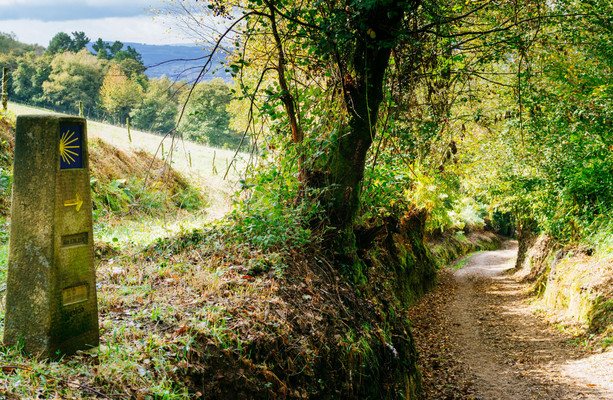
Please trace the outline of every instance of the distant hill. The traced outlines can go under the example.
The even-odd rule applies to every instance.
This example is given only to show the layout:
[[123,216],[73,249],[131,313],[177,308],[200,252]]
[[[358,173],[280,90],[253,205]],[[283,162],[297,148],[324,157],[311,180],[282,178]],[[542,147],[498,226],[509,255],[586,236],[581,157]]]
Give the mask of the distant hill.
[[[179,45],[153,45],[129,42],[123,42],[125,47],[130,46],[142,55],[143,62],[146,68],[145,74],[151,78],[159,78],[163,76],[175,81],[186,80],[190,82],[197,77],[206,60],[205,58],[209,52],[197,46]],[[228,83],[231,79],[231,75],[225,71],[226,66],[221,63],[225,61],[225,54],[219,53],[214,56],[212,67],[208,68],[208,72],[203,76],[202,80],[207,81],[217,78],[221,78]],[[93,43],[89,43],[87,47],[91,52]]]

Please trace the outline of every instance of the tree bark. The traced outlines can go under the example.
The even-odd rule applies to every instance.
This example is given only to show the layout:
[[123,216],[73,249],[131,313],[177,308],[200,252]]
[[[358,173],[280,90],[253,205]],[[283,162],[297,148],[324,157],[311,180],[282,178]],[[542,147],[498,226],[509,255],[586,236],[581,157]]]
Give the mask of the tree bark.
[[374,7],[368,10],[363,10],[364,17],[356,28],[357,33],[352,54],[344,69],[348,72],[342,78],[342,84],[348,123],[346,128],[338,137],[331,154],[327,155],[328,161],[326,170],[321,173],[308,175],[307,187],[325,187],[324,205],[329,225],[342,237],[351,239],[353,226],[360,204],[360,192],[363,179],[367,155],[376,135],[376,127],[380,106],[384,96],[385,76],[389,64],[392,47],[396,43],[405,13],[418,4],[419,0],[410,3],[381,1]]

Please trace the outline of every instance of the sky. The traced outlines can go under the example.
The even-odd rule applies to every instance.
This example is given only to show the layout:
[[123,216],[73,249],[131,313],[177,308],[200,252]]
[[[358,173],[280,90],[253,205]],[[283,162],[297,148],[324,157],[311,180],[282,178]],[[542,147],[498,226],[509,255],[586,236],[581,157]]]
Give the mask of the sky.
[[179,30],[173,27],[173,19],[156,16],[149,10],[153,8],[163,8],[166,2],[158,0],[0,0],[0,32],[14,33],[19,41],[31,44],[38,44],[46,47],[53,36],[59,32],[83,31],[92,42],[100,38],[106,41],[116,41],[155,44],[164,44],[195,43],[195,39],[182,36]]

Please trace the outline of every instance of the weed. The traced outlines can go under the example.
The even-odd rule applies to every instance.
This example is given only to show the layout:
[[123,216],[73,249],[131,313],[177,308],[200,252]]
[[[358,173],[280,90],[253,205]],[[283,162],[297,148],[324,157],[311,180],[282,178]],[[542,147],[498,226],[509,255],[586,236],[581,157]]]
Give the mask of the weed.
[[577,337],[574,338],[570,340],[570,343],[578,346],[589,347],[592,341],[595,336],[594,334],[587,334],[589,335],[584,335]]
[[459,260],[458,261],[451,264],[450,267],[457,270],[464,268],[464,267],[468,261],[471,257],[470,255],[465,255],[467,256],[464,256]]
[[612,345],[613,345],[613,336],[609,336],[602,338],[600,341],[602,348],[607,348]]

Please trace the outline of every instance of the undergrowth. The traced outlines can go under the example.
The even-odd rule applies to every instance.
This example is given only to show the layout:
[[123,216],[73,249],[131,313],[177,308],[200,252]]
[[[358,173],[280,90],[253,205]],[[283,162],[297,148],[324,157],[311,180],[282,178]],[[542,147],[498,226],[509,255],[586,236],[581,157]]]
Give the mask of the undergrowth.
[[[284,397],[290,399],[331,396],[335,398],[397,398],[409,390],[418,391],[419,382],[408,322],[404,316],[400,291],[411,287],[397,284],[391,262],[396,256],[396,246],[406,246],[402,258],[405,263],[419,263],[418,254],[392,229],[375,253],[388,261],[379,264],[374,256],[368,262],[369,283],[358,287],[351,284],[335,269],[331,260],[308,241],[293,241],[306,233],[298,230],[273,243],[260,234],[270,222],[261,221],[236,230],[245,220],[238,210],[224,222],[208,223],[204,228],[161,239],[127,253],[121,245],[111,253],[98,254],[97,271],[101,346],[52,363],[30,358],[14,347],[1,349],[3,371],[0,377],[0,394],[24,397],[110,398],[161,399],[198,398],[265,398]],[[290,227],[295,221],[274,216],[281,226]],[[405,277],[418,264],[405,264]]]
[[613,282],[613,260],[611,256],[611,236],[613,225],[608,217],[600,216],[585,232],[584,238],[571,243],[559,242],[547,235],[542,235],[527,241],[525,256],[517,272],[517,277],[529,282],[532,291],[537,298],[537,303],[549,321],[565,329],[572,329],[577,337],[575,341],[591,347],[606,347],[611,344],[613,335],[613,292],[610,287]]
[[192,211],[202,208],[205,203],[202,195],[181,176],[173,170],[163,161],[153,157],[144,151],[128,152],[118,149],[97,138],[90,141],[89,145],[90,149],[91,180],[94,220],[106,217],[120,218],[127,217],[160,216],[182,209]]

